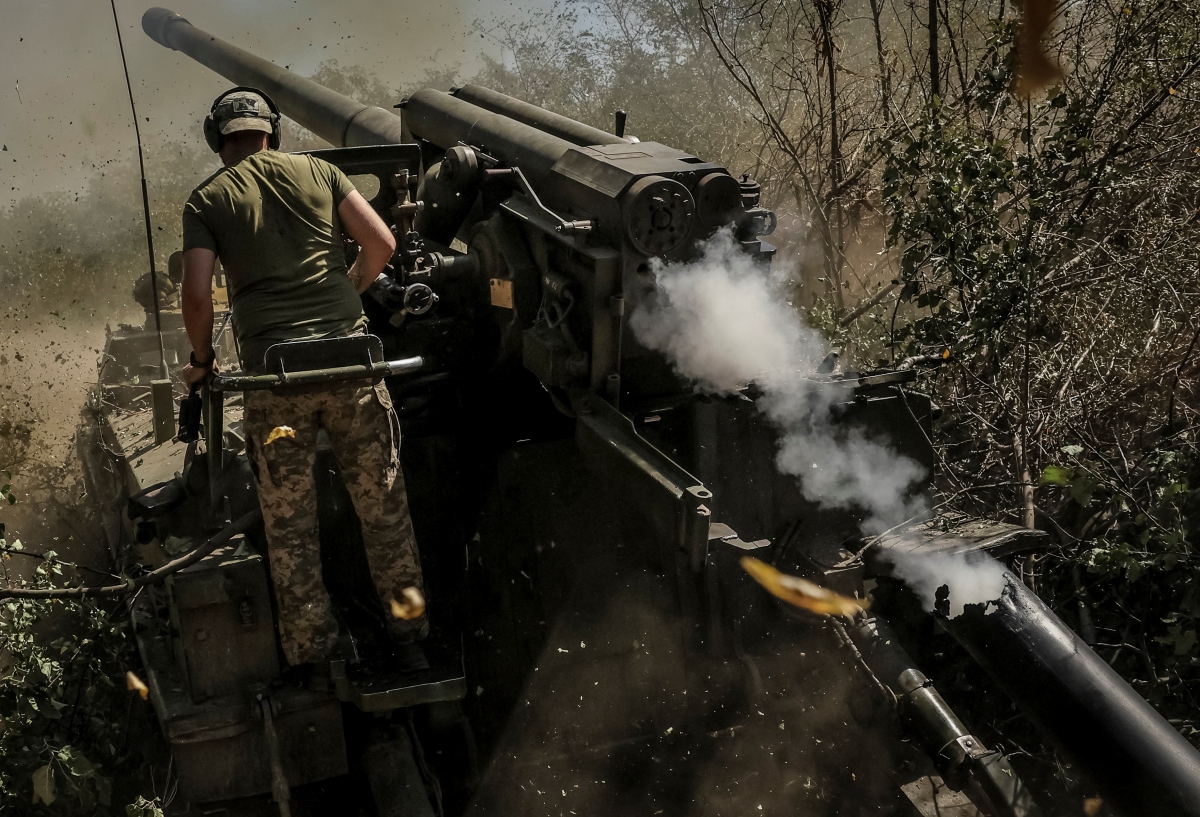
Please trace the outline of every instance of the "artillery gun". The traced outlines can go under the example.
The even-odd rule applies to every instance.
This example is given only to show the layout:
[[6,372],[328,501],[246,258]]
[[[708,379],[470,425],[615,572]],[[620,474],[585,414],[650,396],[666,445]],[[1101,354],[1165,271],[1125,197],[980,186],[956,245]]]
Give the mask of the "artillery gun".
[[[976,738],[922,674],[882,614],[844,626],[799,617],[770,600],[736,565],[747,554],[850,594],[865,595],[870,584],[903,592],[886,574],[887,549],[977,551],[1004,558],[1044,546],[1039,532],[981,520],[941,520],[865,541],[855,512],[817,506],[774,464],[778,433],[746,395],[704,396],[632,333],[625,318],[653,291],[653,263],[694,259],[703,240],[727,229],[743,253],[769,266],[774,219],[753,180],[668,146],[604,132],[483,87],[418,91],[392,112],[363,105],[213,37],[167,9],[150,9],[142,19],[146,34],[237,83],[266,90],[285,114],[337,147],[317,154],[348,172],[399,237],[392,270],[363,297],[371,332],[352,366],[330,366],[327,347],[284,350],[272,382],[228,376],[207,391],[203,442],[160,441],[124,463],[123,481],[141,541],[188,550],[214,533],[225,544],[172,576],[165,591],[143,595],[133,610],[155,709],[188,801],[236,810],[233,799],[269,793],[282,813],[342,781],[345,809],[379,813],[718,813],[724,808],[773,812],[932,814],[953,807],[998,815],[1037,815],[1038,805],[1006,757]],[[356,553],[358,526],[329,451],[316,466],[326,578],[346,629],[345,655],[328,690],[281,686],[261,531],[248,524],[255,505],[231,394],[245,387],[279,387],[297,368],[307,378],[387,377],[405,434],[402,455],[435,633],[433,669],[421,676],[370,676],[364,623],[381,614],[364,601],[365,568]],[[1093,779],[1120,814],[1200,814],[1200,755],[1010,573],[997,611],[942,619],[942,625]],[[905,366],[890,372],[823,374],[820,382],[844,394],[835,423],[867,429],[931,471],[931,402],[913,387],[917,372]],[[108,421],[151,425],[151,411]]]

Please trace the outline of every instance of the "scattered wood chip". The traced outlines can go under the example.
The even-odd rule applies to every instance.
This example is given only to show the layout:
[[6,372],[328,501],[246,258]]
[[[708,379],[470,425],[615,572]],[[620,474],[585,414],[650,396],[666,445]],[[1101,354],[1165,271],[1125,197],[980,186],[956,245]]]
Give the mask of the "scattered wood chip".
[[284,425],[273,428],[264,442],[264,446],[269,445],[278,440],[284,438],[293,439],[297,436],[295,430],[288,426]]
[[402,591],[400,600],[392,599],[390,605],[393,616],[404,620],[414,620],[425,613],[426,605],[425,600],[420,590],[415,587],[408,587]]
[[137,691],[140,696],[143,700],[148,699],[149,690],[146,684],[132,671],[126,672],[126,680],[127,690],[132,691]]
[[773,567],[751,557],[743,557],[740,561],[741,565],[758,583],[775,596],[795,606],[823,615],[839,615],[851,618],[867,606],[867,602],[842,595],[805,579],[784,574]]

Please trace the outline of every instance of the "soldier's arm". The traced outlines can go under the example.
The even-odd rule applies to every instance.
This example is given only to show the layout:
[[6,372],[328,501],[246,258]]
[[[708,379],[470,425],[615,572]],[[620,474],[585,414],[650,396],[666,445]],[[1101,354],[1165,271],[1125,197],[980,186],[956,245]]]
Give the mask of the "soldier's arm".
[[[211,249],[193,248],[185,251],[183,257],[183,278],[181,286],[181,305],[185,326],[196,360],[202,362],[214,360],[212,342],[214,316],[212,300],[212,280],[215,267],[216,255]],[[189,367],[184,370],[184,380],[190,384],[204,379],[209,369]]]
[[391,259],[396,247],[395,239],[388,227],[370,206],[362,195],[356,191],[351,191],[338,206],[338,212],[344,232],[360,246],[360,251],[349,272],[349,278],[359,293],[364,292],[375,280]]

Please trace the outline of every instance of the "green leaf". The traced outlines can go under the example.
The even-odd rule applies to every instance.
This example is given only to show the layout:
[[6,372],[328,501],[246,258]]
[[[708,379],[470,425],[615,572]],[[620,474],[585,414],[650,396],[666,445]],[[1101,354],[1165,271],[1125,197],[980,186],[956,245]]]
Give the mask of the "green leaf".
[[1086,507],[1090,502],[1095,491],[1099,486],[1098,482],[1087,475],[1079,474],[1071,482],[1068,493],[1073,500],[1080,505]]
[[1175,655],[1180,656],[1189,654],[1195,645],[1197,640],[1197,634],[1195,630],[1189,630],[1182,633],[1175,643]]
[[1167,636],[1154,637],[1154,641],[1167,646],[1173,646],[1174,656],[1184,656],[1190,654],[1197,641],[1197,634],[1194,629],[1184,630],[1179,624],[1168,627],[1169,632]]
[[1069,467],[1052,466],[1048,466],[1042,473],[1039,479],[1039,484],[1046,485],[1054,485],[1062,487],[1069,486],[1075,475],[1074,469]]
[[48,806],[53,804],[56,798],[54,773],[51,766],[47,764],[39,768],[32,774],[33,794],[33,804],[43,803]]
[[105,806],[111,806],[112,788],[112,782],[109,778],[97,776],[94,781],[94,784],[99,802]]
[[94,766],[84,755],[80,753],[71,746],[64,746],[62,750],[58,753],[58,758],[65,768],[73,775],[80,777],[86,776],[94,771]]
[[157,798],[153,801],[147,800],[140,795],[135,802],[126,807],[126,817],[163,817],[163,813],[160,807]]

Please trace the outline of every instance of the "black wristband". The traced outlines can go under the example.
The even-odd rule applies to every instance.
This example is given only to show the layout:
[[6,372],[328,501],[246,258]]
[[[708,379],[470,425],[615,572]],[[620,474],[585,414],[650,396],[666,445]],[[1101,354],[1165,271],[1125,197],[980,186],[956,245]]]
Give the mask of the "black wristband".
[[215,351],[213,352],[213,356],[206,362],[202,363],[197,360],[194,351],[190,353],[190,365],[194,368],[211,369],[215,361]]

